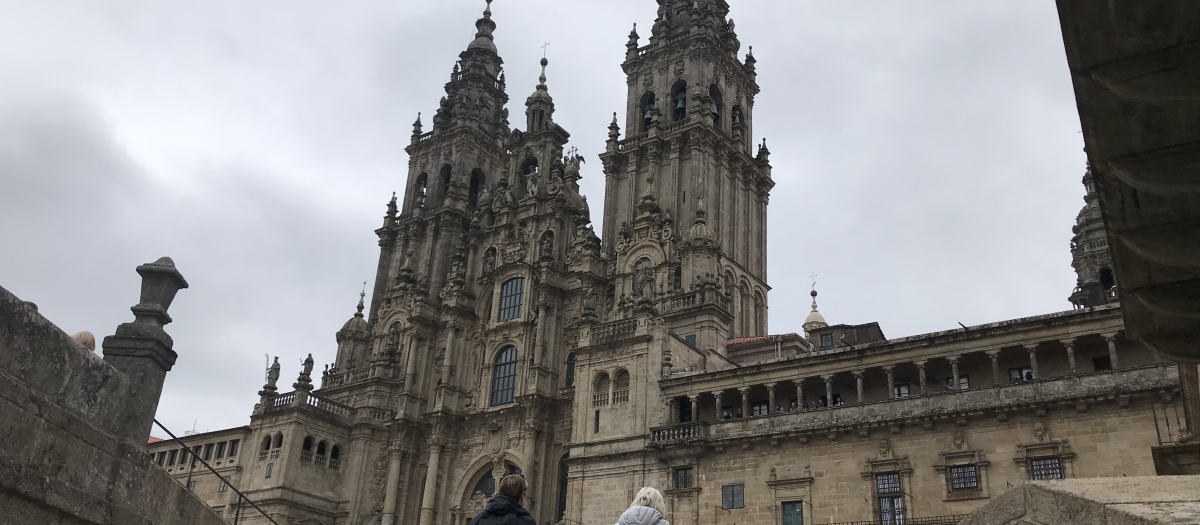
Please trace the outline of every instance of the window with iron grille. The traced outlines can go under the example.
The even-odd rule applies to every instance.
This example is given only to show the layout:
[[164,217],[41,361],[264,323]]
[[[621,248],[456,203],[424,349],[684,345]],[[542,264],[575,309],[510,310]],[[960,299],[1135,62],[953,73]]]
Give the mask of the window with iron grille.
[[755,402],[751,404],[751,416],[762,416],[769,415],[770,408],[768,402],[763,401],[761,402]]
[[979,471],[976,465],[971,464],[969,465],[961,465],[949,467],[948,472],[950,480],[950,488],[952,492],[967,491],[980,491]]
[[209,444],[205,445],[204,450],[204,460],[207,461],[211,460],[214,452],[215,444]]
[[172,466],[176,463],[176,459],[178,456],[178,450],[171,450],[168,456],[167,466]]
[[238,455],[240,440],[232,440],[229,446],[228,457],[235,457]]
[[510,404],[514,401],[515,387],[517,372],[517,349],[513,346],[507,346],[500,351],[496,358],[493,373],[491,398],[490,406],[496,406]]
[[744,508],[744,484],[734,484],[732,485],[726,485],[722,486],[722,509],[735,509]]
[[905,517],[904,498],[901,485],[900,473],[895,472],[876,474],[876,493],[878,500],[880,516],[880,523],[884,525],[897,525],[905,523]]
[[521,315],[525,279],[521,277],[508,280],[501,285],[500,304],[499,314],[497,321],[501,322],[519,318]]
[[1034,458],[1029,461],[1032,479],[1037,480],[1046,480],[1063,479],[1063,466],[1061,457],[1054,456],[1052,457]]
[[222,493],[227,492],[229,486],[230,476],[224,476],[219,486],[218,492]]
[[833,346],[833,334],[820,334],[820,348],[829,348]]
[[686,467],[684,468],[675,469],[675,488],[680,489],[692,488],[694,485],[694,467]]

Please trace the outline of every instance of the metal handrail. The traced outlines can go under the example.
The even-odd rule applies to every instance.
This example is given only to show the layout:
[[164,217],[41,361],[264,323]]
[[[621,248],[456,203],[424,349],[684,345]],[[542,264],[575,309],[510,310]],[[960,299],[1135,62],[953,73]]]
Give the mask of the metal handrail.
[[[193,458],[192,463],[198,461],[213,474],[224,482],[224,478],[206,461],[197,454],[180,439],[156,419],[154,419],[154,423],[167,434],[186,451],[184,455],[186,457],[190,454]],[[279,525],[278,523],[259,507],[243,493],[231,483],[226,482],[227,487],[239,495],[238,505],[235,515],[234,525],[238,524],[240,517],[243,500],[248,503],[272,524]]]

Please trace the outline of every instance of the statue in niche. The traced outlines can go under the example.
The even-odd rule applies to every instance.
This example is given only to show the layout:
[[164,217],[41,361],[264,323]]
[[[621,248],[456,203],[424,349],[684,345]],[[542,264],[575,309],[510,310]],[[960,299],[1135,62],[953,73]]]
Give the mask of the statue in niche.
[[536,198],[538,194],[540,182],[540,179],[537,172],[535,171],[528,175],[527,184],[527,188],[529,197]]
[[515,199],[508,187],[508,182],[506,178],[501,178],[497,185],[494,197],[495,206],[501,209],[510,208],[515,204]]
[[554,242],[552,232],[548,232],[542,236],[539,245],[539,258],[553,258],[554,250]]
[[635,265],[633,273],[634,297],[641,299],[649,299],[653,298],[655,281],[653,273],[653,269],[649,268],[649,261],[646,259],[641,259]]
[[485,254],[482,266],[482,273],[486,275],[490,274],[496,270],[496,253],[494,249],[489,249]]
[[582,301],[582,311],[585,315],[590,314],[594,314],[599,304],[600,296],[593,283],[589,283]]

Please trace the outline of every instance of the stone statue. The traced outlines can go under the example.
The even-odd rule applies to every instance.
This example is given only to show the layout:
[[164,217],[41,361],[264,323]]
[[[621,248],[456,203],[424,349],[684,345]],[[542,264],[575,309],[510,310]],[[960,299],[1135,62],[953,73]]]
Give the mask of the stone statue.
[[302,361],[302,370],[296,382],[293,386],[296,390],[302,390],[311,392],[313,388],[311,377],[311,373],[314,365],[314,361],[310,353],[306,359]]
[[511,192],[508,188],[508,183],[507,179],[503,178],[498,182],[494,197],[495,206],[501,209],[508,208],[513,207],[515,200]]
[[528,174],[527,187],[529,197],[537,198],[540,182],[539,176],[536,171],[535,172]]
[[553,235],[548,233],[543,235],[539,243],[539,258],[553,258],[554,246]]
[[654,286],[655,282],[653,274],[653,269],[647,267],[645,259],[638,262],[635,266],[633,274],[634,296],[640,299],[652,299],[654,292]]
[[267,381],[264,387],[264,391],[273,393],[277,391],[277,382],[280,376],[281,367],[278,360],[278,357],[276,356],[272,365],[267,369]]
[[582,300],[582,311],[584,315],[595,314],[596,310],[599,305],[599,294],[596,290],[594,284],[589,283],[585,294]]
[[482,273],[485,275],[489,274],[495,271],[496,267],[496,252],[493,250],[488,250],[485,254],[482,266]]
[[302,361],[302,375],[306,377],[311,377],[311,373],[313,369],[314,365],[314,361],[312,356],[310,352],[305,360]]

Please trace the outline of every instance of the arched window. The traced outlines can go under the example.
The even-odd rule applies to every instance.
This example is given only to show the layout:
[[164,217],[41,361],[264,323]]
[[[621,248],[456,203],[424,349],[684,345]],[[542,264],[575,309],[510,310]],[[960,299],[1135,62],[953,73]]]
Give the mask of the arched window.
[[687,104],[687,85],[685,80],[678,80],[672,88],[671,103],[673,119],[676,122],[683,120],[686,116]]
[[601,372],[595,377],[593,387],[593,406],[605,406],[609,404],[611,385],[611,381],[609,375],[605,372]]
[[1099,275],[1100,283],[1105,290],[1110,290],[1115,287],[1115,278],[1113,272],[1110,268],[1105,267],[1100,270]]
[[[496,487],[496,483],[491,469],[482,474],[480,478],[472,489],[472,494],[479,492],[484,494],[489,497],[495,493]],[[514,465],[508,464],[506,467],[506,474],[522,474],[522,470]]]
[[283,437],[282,433],[278,433],[275,437],[274,442],[274,448],[279,449],[277,448],[282,448],[283,441]]
[[523,296],[525,280],[523,277],[517,277],[504,282],[501,286],[500,295],[500,306],[497,321],[500,322],[520,318],[523,304]]
[[628,402],[629,396],[630,374],[625,370],[621,369],[616,372],[614,376],[613,387],[613,404],[619,404]]
[[556,515],[561,523],[565,515],[567,500],[569,465],[567,461],[568,455],[564,455],[560,460],[558,486],[558,502]]
[[311,436],[309,436],[304,439],[302,446],[302,451],[311,452],[313,445],[313,440]]
[[568,354],[566,361],[565,384],[566,387],[574,387],[575,378],[576,360],[577,358],[575,353],[572,352]]
[[710,112],[712,116],[714,126],[720,128],[722,125],[722,116],[724,109],[723,97],[719,88],[715,84],[710,87],[709,99],[710,97]]
[[333,460],[340,460],[340,449],[338,445],[331,446],[329,457]]
[[446,165],[441,169],[438,199],[444,200],[447,195],[452,176],[452,169],[450,165]]
[[482,190],[486,182],[486,178],[481,170],[477,168],[472,171],[468,196],[468,205],[473,208],[477,206],[480,193]]
[[642,132],[648,131],[648,130],[653,120],[653,113],[656,106],[656,96],[654,92],[648,92],[643,95],[640,106],[640,111],[642,118]]
[[490,405],[494,407],[509,404],[514,401],[518,354],[517,349],[513,346],[507,346],[502,349],[496,357],[493,372],[491,398]]
[[272,440],[272,436],[266,436],[263,438],[261,450],[264,452],[270,451]]
[[326,456],[327,447],[326,442],[322,441],[317,444],[316,454],[320,456]]
[[413,204],[418,207],[423,207],[424,205],[427,191],[428,181],[428,175],[425,173],[421,173],[417,178],[415,182],[413,195],[414,199]]
[[335,445],[330,448],[328,467],[329,469],[335,471],[340,471],[340,451],[339,446]]

